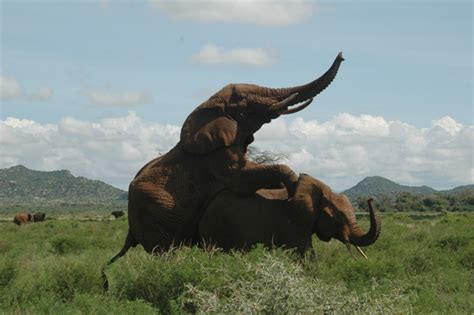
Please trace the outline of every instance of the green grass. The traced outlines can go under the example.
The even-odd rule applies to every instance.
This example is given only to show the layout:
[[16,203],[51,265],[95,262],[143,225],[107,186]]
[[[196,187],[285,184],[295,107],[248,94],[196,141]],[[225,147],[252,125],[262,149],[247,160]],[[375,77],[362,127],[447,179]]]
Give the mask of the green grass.
[[474,243],[473,214],[449,214],[426,218],[413,218],[403,214],[383,215],[383,231],[378,242],[365,250],[370,260],[353,260],[343,245],[335,241],[325,243],[314,240],[317,257],[298,258],[293,252],[282,250],[268,250],[258,247],[245,254],[239,252],[227,253],[218,250],[204,251],[199,248],[182,248],[172,250],[160,256],[150,256],[140,247],[133,249],[106,270],[111,287],[107,294],[102,293],[100,269],[121,248],[127,228],[127,219],[104,221],[51,220],[19,227],[10,222],[0,223],[0,313],[122,314],[185,313],[253,313],[284,314],[304,313],[328,314],[407,313],[470,314],[474,313]]

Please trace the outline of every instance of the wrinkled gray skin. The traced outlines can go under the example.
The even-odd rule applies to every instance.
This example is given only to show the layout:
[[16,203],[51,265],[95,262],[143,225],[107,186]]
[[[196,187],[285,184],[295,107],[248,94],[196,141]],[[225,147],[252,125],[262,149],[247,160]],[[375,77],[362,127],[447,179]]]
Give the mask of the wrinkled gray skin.
[[358,246],[368,246],[374,243],[380,234],[381,224],[377,211],[373,208],[370,199],[369,204],[371,223],[369,231],[365,234],[357,223],[353,208],[347,196],[332,192],[329,186],[306,174],[301,174],[298,181],[296,192],[293,198],[289,198],[285,189],[263,189],[250,196],[245,197],[239,196],[228,190],[221,192],[208,207],[200,222],[199,228],[200,234],[205,244],[210,245],[216,245],[226,250],[233,249],[247,249],[259,243],[269,246],[283,246],[296,249],[301,255],[310,248],[312,235],[316,234],[320,240],[329,241],[332,237],[343,243]]
[[172,245],[191,244],[199,241],[198,224],[208,205],[219,192],[226,189],[240,196],[248,196],[263,188],[281,187],[282,182],[290,196],[294,194],[297,176],[288,166],[282,164],[268,165],[258,165],[247,160],[246,156],[247,146],[254,141],[253,135],[265,124],[281,115],[290,114],[301,110],[310,104],[312,100],[332,82],[343,60],[342,53],[339,53],[328,71],[317,79],[305,85],[288,88],[269,88],[248,84],[229,84],[196,108],[187,118],[182,127],[179,143],[167,153],[149,162],[137,174],[129,186],[129,197],[128,212],[129,230],[123,249],[109,263],[123,255],[130,247],[141,244],[147,252],[166,250]]

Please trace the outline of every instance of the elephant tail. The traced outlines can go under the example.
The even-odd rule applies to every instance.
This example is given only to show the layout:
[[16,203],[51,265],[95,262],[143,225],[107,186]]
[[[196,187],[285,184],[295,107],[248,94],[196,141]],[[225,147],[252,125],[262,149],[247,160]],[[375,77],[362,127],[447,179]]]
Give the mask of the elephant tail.
[[109,287],[109,283],[106,275],[105,272],[106,267],[113,263],[119,258],[125,255],[126,253],[129,249],[138,245],[138,243],[133,236],[129,230],[124,244],[123,247],[118,254],[113,257],[102,269],[101,272],[101,276],[103,284],[103,292],[107,292]]

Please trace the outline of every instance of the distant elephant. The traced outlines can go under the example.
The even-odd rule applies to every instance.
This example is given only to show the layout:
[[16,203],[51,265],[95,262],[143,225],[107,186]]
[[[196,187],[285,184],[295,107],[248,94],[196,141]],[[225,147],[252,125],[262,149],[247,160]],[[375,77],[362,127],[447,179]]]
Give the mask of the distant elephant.
[[33,214],[32,221],[35,222],[40,222],[45,220],[45,213],[40,212]]
[[120,217],[124,216],[124,212],[122,211],[112,211],[112,213],[111,213],[116,219]]
[[239,196],[228,190],[221,192],[210,204],[202,218],[199,225],[199,231],[204,243],[208,245],[214,245],[226,249],[246,249],[256,244],[261,243],[269,247],[274,246],[283,246],[296,249],[300,254],[304,254],[311,246],[312,235],[316,234],[319,239],[328,242],[332,237],[345,244],[350,252],[350,244],[354,245],[361,254],[366,257],[358,246],[367,246],[373,244],[380,234],[381,224],[378,213],[372,206],[372,199],[368,200],[371,224],[368,232],[364,233],[357,223],[354,211],[348,198],[344,195],[335,193],[324,183],[306,174],[301,174],[299,178],[294,198],[288,198],[286,191],[282,189],[272,190],[263,189],[248,197]]
[[14,218],[13,222],[18,225],[26,224],[29,222],[31,222],[32,218],[31,214],[23,212],[19,213],[17,213]]
[[253,163],[246,159],[247,146],[254,141],[254,133],[260,129],[262,125],[282,115],[298,112],[309,105],[315,96],[325,89],[334,79],[343,60],[342,53],[339,53],[328,71],[319,78],[305,85],[295,87],[274,89],[248,84],[229,84],[195,109],[186,119],[181,129],[180,140],[176,146],[167,153],[149,162],[137,174],[129,186],[128,215],[129,231],[123,248],[109,263],[121,256],[131,247],[141,244],[147,252],[166,250],[173,245],[199,243],[198,225],[203,214],[213,198],[223,190],[227,189],[240,196],[248,196],[263,188],[286,187],[290,195],[294,194],[297,178],[296,174],[287,166],[282,164],[264,165]]

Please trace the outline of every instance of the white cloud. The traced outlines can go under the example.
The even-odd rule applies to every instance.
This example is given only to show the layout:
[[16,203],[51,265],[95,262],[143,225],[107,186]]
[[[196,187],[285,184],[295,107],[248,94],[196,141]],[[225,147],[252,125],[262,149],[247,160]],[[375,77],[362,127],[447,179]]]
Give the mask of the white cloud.
[[100,179],[125,189],[132,178],[144,163],[162,153],[166,152],[176,144],[179,138],[179,128],[175,126],[147,123],[143,121],[133,113],[129,113],[126,117],[104,119],[97,122],[91,122],[79,120],[69,117],[65,117],[57,124],[42,124],[29,120],[16,119],[10,117],[0,122],[0,167],[6,167],[18,164],[22,164],[33,169],[44,170],[69,169],[73,174],[95,179]]
[[15,78],[7,76],[1,75],[0,76],[0,98],[3,99],[12,99],[21,96],[22,92],[21,87],[19,83]]
[[33,101],[44,101],[50,98],[53,94],[53,90],[49,87],[45,86],[40,87],[37,91],[30,93],[22,89],[21,85],[16,78],[4,75],[0,75],[0,99],[6,100],[19,99],[25,99]]
[[183,0],[150,0],[153,7],[170,15],[171,17],[182,20],[189,20],[201,22],[225,22],[247,24],[266,26],[283,26],[296,24],[308,18],[313,14],[314,8],[314,2],[306,0],[200,0],[193,1]]
[[[402,184],[415,185],[428,185],[438,188],[447,188],[474,182],[473,150],[474,138],[474,126],[463,126],[450,117],[444,117],[433,122],[429,128],[418,128],[399,121],[388,121],[383,118],[366,115],[356,116],[348,114],[341,114],[325,122],[295,118],[291,120],[280,118],[265,126],[256,135],[255,146],[262,150],[290,154],[286,163],[296,171],[310,174],[321,179],[337,190],[347,189],[368,175],[381,175]],[[31,120],[8,118],[0,122],[0,168],[23,164],[31,168],[41,170],[70,169],[74,174],[105,181],[125,189],[136,172],[148,161],[172,148],[179,139],[180,127],[146,122],[132,112],[124,117],[104,119],[93,123],[65,116],[58,124],[41,124]]]
[[204,46],[201,50],[192,57],[192,62],[196,64],[207,65],[236,65],[259,66],[264,66],[272,63],[272,59],[267,51],[262,48],[237,48],[226,50],[213,44],[209,44]]
[[[279,150],[284,153],[289,153],[290,157],[287,163],[296,171],[308,173],[321,178],[336,189],[346,189],[369,175],[380,175],[403,184],[414,185],[431,185],[437,188],[447,188],[463,184],[474,183],[473,171],[474,151],[474,126],[464,126],[447,116],[432,122],[431,128],[418,128],[399,121],[388,121],[383,118],[367,115],[355,116],[348,114],[339,114],[327,122],[307,121],[299,117],[287,123],[283,118],[264,126],[256,136],[255,145],[264,150]],[[273,123],[283,124],[279,132],[274,128]]]
[[53,96],[53,91],[51,88],[44,86],[42,87],[41,87],[34,93],[30,95],[32,99],[37,100],[46,100]]
[[147,103],[152,99],[151,95],[147,92],[143,91],[122,91],[112,90],[108,88],[103,89],[88,89],[84,90],[84,94],[88,97],[90,101],[97,105],[108,106],[134,106],[142,104]]

